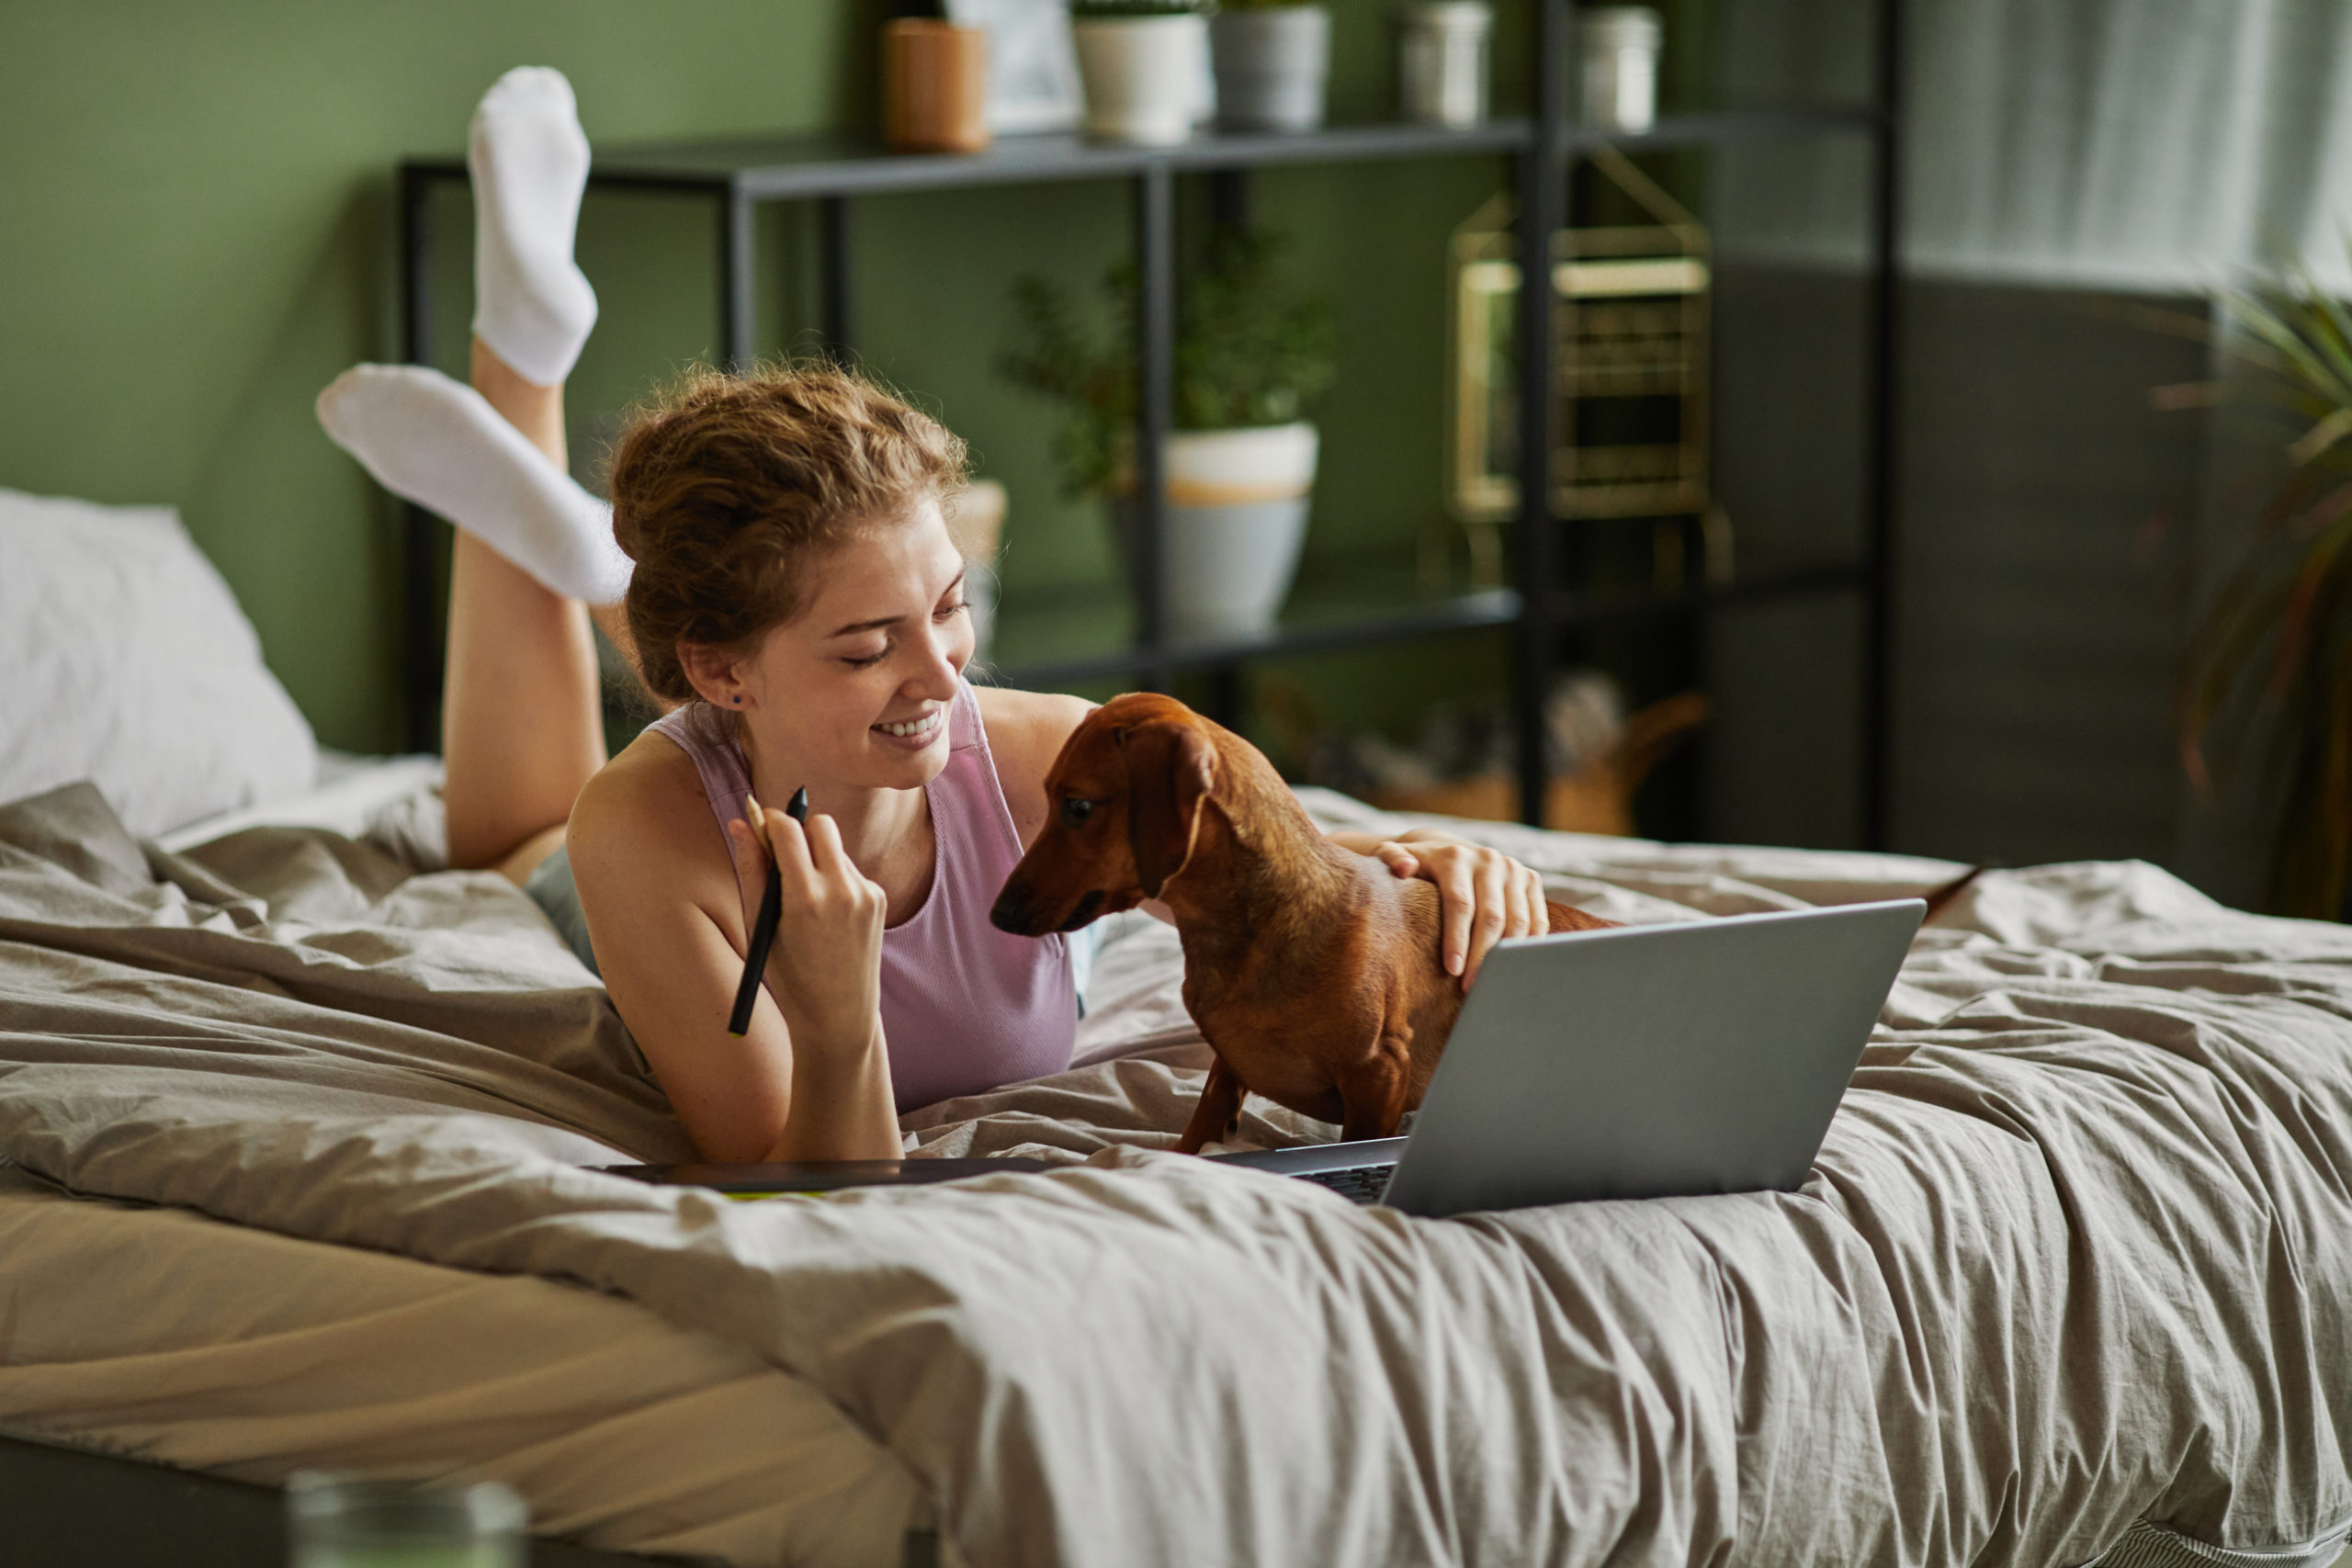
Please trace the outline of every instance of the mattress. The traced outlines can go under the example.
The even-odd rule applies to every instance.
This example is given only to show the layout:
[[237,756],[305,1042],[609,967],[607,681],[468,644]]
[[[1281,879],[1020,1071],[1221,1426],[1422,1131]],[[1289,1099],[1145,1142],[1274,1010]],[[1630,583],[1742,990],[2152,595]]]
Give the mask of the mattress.
[[[1106,948],[1086,1022],[1091,1066],[909,1116],[906,1133],[926,1153],[1043,1153],[1069,1168],[957,1188],[749,1205],[583,1170],[611,1157],[672,1158],[683,1139],[594,983],[513,886],[483,874],[409,874],[379,842],[261,829],[170,855],[130,841],[91,791],[0,808],[0,1153],[77,1193],[185,1212],[120,1211],[187,1229],[519,1288],[526,1319],[577,1296],[694,1337],[645,1401],[755,1365],[801,1391],[788,1429],[843,1453],[883,1539],[911,1517],[934,1524],[948,1562],[2324,1563],[2352,1524],[2352,1371],[2345,1364],[2352,1247],[2352,932],[2227,911],[2150,866],[2090,864],[1988,874],[1916,948],[1803,1191],[1548,1209],[1440,1223],[1354,1207],[1308,1185],[1170,1156],[1207,1059],[1182,1030],[1167,950]],[[1918,892],[1957,868],[1894,857],[1661,846],[1489,827],[1486,836],[1545,872],[1549,895],[1617,919],[1658,921]],[[262,1476],[288,1461],[209,1425],[197,1414],[103,1407],[69,1435]],[[112,1299],[76,1243],[7,1269],[70,1314]],[[77,1401],[0,1385],[12,1421],[55,1430]],[[1332,1133],[1252,1100],[1241,1134],[1264,1145]],[[567,1517],[568,1475],[518,1478],[547,1516]],[[1392,830],[1402,822],[1317,795],[1327,821]],[[92,1340],[134,1358],[158,1327],[145,1317]],[[822,1492],[783,1506],[794,1529],[846,1510]],[[340,1361],[284,1398],[335,1405]],[[780,1544],[720,1544],[729,1562],[791,1561]],[[526,1399],[515,1450],[538,1441]]]
[[0,1169],[0,1276],[8,1300],[6,1357],[0,1359],[0,1429],[16,1436],[277,1484],[302,1467],[442,1479],[502,1478],[529,1498],[534,1530],[605,1550],[714,1558],[736,1563],[899,1564],[904,1537],[926,1511],[911,1476],[806,1384],[745,1352],[608,1295],[532,1277],[471,1272],[226,1224],[188,1211],[72,1197],[19,1171]]

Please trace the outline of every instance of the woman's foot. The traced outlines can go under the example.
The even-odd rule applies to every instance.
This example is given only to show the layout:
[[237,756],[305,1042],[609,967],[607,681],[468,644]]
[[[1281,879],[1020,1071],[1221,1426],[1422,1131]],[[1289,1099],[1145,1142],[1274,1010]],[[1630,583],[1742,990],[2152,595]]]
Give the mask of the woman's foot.
[[472,119],[468,156],[476,201],[476,309],[472,333],[525,378],[540,386],[557,387],[568,377],[597,318],[596,296],[573,259],[575,230],[591,157],[571,86],[560,73],[545,67],[518,67],[507,73],[485,94]]
[[610,509],[573,481],[476,391],[427,367],[362,365],[346,371],[320,394],[315,408],[325,431],[387,489],[439,514],[477,536],[549,589],[595,606],[619,602],[634,567],[613,540]]

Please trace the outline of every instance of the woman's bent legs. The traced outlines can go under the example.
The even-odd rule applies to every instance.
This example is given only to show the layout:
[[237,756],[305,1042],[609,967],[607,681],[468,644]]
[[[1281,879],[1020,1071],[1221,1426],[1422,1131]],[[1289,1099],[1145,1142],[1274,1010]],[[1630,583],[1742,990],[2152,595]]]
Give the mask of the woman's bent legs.
[[[449,604],[443,726],[448,848],[452,866],[498,869],[520,884],[560,842],[579,789],[605,761],[597,664],[588,607],[547,587],[471,534],[459,529],[455,536]],[[566,461],[561,389],[528,382],[477,339],[472,349],[471,381],[487,401],[562,468]]]

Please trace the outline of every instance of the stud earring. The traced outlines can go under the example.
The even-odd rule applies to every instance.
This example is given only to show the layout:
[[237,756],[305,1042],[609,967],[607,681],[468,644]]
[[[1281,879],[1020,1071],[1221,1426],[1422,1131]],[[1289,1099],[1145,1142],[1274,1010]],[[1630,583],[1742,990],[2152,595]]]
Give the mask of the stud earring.
[[741,705],[743,700],[742,696],[739,694],[732,698],[733,705]]

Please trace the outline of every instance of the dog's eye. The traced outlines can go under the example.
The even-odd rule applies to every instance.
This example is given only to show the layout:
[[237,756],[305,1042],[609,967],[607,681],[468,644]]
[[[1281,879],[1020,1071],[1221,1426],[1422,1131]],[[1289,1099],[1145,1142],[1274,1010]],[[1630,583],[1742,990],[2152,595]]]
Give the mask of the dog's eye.
[[1097,802],[1084,799],[1069,798],[1062,802],[1062,815],[1066,823],[1071,826],[1082,825],[1090,817]]

